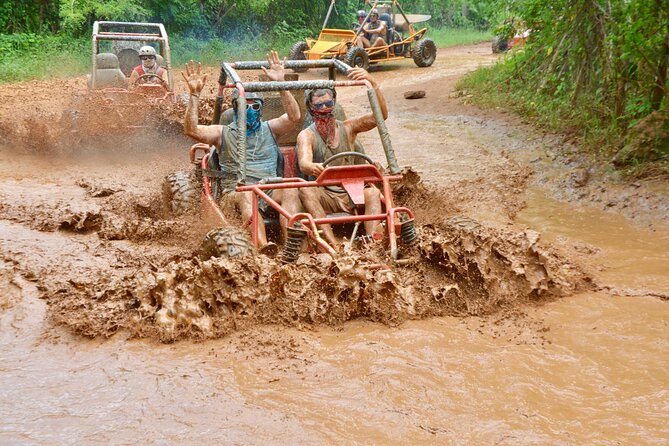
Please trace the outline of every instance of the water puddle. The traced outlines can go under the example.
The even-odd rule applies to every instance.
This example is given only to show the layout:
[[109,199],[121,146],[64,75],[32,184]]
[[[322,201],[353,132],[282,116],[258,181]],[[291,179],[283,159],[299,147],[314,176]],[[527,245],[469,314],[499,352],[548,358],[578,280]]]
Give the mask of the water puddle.
[[564,203],[547,197],[545,193],[537,189],[529,189],[526,196],[527,207],[517,215],[516,221],[541,233],[545,239],[558,244],[571,240],[589,245],[592,249],[587,257],[589,262],[603,265],[598,274],[600,284],[614,287],[643,289],[649,292],[669,293],[669,227],[657,225],[650,229],[636,226],[624,217],[596,209]]

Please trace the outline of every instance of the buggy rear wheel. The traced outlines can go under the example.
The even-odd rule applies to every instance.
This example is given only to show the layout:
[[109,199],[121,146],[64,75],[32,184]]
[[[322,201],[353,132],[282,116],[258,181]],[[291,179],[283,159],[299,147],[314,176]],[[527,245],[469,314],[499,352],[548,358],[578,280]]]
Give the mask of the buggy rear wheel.
[[236,228],[217,228],[207,233],[203,241],[200,254],[201,260],[207,260],[213,257],[224,257],[233,258],[250,256],[254,254],[254,249],[248,237],[247,232]]
[[[309,50],[309,45],[305,41],[301,41],[294,44],[289,54],[289,60],[306,60],[305,51]],[[309,68],[293,68],[292,70],[297,73],[306,72]]]
[[369,60],[369,56],[365,49],[358,46],[354,46],[349,49],[345,57],[345,63],[352,67],[360,67],[368,71],[370,65]]
[[424,39],[419,41],[413,49],[412,52],[413,59],[417,66],[422,67],[427,67],[431,66],[434,62],[436,58],[437,49],[435,43],[430,39]]
[[492,42],[492,52],[496,54],[504,52],[508,50],[508,40],[497,36],[494,38]]
[[164,200],[168,208],[173,214],[178,215],[194,210],[197,206],[199,202],[201,193],[193,174],[185,171],[179,171],[171,174],[166,177],[163,184],[163,194]]

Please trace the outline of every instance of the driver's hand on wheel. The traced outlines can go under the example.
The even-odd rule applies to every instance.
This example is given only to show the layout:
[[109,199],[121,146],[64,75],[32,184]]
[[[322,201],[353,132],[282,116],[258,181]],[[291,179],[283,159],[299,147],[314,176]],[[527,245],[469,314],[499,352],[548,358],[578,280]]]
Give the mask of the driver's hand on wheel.
[[186,74],[182,71],[181,73],[189,89],[190,94],[195,95],[199,95],[203,88],[205,84],[207,78],[207,74],[203,74],[202,71],[201,63],[198,62],[196,68],[194,61],[190,59],[190,63],[186,63]]
[[309,172],[305,172],[309,175],[315,176],[319,176],[325,169],[325,167],[320,163],[312,163],[308,168]]

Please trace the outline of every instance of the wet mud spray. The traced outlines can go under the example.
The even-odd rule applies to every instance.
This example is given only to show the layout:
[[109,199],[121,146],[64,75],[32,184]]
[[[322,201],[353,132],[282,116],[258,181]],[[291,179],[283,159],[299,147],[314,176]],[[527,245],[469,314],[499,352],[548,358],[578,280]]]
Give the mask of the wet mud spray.
[[[290,326],[338,325],[357,317],[392,325],[408,320],[441,315],[478,316],[543,302],[589,287],[589,281],[585,274],[540,242],[538,233],[485,227],[466,217],[445,215],[450,206],[437,191],[424,187],[414,172],[408,171],[405,182],[396,189],[400,201],[417,203],[429,195],[430,210],[438,209],[437,217],[422,209],[417,209],[417,220],[424,222],[419,227],[419,242],[403,254],[410,260],[408,265],[390,267],[387,254],[378,249],[352,253],[335,258],[322,254],[302,254],[295,264],[285,265],[274,259],[263,256],[239,259],[216,258],[201,262],[194,250],[158,264],[137,258],[133,264],[142,266],[115,275],[103,274],[85,281],[68,281],[46,293],[51,319],[86,336],[109,336],[122,329],[140,337],[154,337],[164,341],[192,338],[215,338],[258,324],[278,324]],[[179,223],[155,218],[155,232],[145,228],[145,234],[164,233],[161,228],[173,228]],[[125,228],[133,239],[138,237],[136,228],[117,223],[119,239]],[[98,226],[102,236],[110,232],[103,218]]]

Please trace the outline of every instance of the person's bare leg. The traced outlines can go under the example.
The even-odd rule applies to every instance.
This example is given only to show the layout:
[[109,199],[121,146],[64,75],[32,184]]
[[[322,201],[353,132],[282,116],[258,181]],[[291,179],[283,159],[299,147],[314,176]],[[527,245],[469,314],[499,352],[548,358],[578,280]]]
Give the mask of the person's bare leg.
[[[326,213],[320,201],[320,194],[323,193],[316,188],[301,188],[299,191],[299,197],[305,209],[315,218],[322,218],[326,217]],[[323,231],[326,240],[335,250],[339,250],[339,244],[332,230],[331,224],[324,224],[319,226]]]
[[367,48],[370,47],[370,43],[368,39],[363,36],[359,36],[357,40],[357,46],[359,46],[363,48]]
[[[382,209],[380,197],[381,195],[379,190],[375,187],[368,187],[364,189],[365,203],[365,215],[378,214],[382,213]],[[364,221],[365,230],[366,234],[371,236],[375,231],[377,227],[380,223],[379,221]]]
[[385,41],[382,37],[378,37],[375,41],[372,47],[377,47],[384,46],[386,45]]
[[[239,207],[243,222],[246,222],[250,220],[252,216],[253,202],[253,192],[236,192],[236,202]],[[259,215],[258,248],[261,248],[267,244],[267,240],[264,221],[261,215]],[[249,231],[253,231],[252,226]]]
[[[281,204],[284,209],[292,215],[302,212],[302,204],[299,196],[298,189],[281,189],[279,190],[275,190],[273,197],[277,203]],[[287,240],[287,227],[288,219],[280,214],[279,218],[284,242]]]

